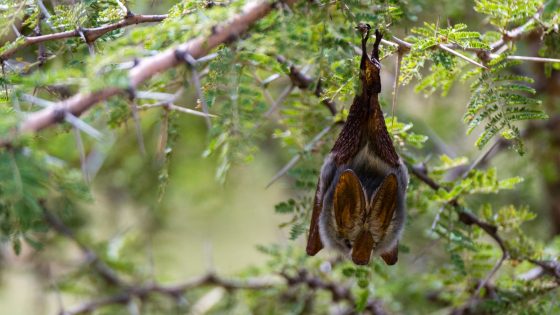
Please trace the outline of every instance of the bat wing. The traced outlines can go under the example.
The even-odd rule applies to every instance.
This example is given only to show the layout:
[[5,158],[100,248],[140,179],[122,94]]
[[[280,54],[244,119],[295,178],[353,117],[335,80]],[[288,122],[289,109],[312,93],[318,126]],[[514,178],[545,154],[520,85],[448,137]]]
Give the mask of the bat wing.
[[321,178],[319,178],[317,185],[316,191],[313,204],[313,208],[310,226],[308,239],[306,249],[307,255],[313,256],[323,248],[323,245],[319,233],[319,219],[320,213],[322,208],[323,198],[322,194],[320,190],[320,184]]

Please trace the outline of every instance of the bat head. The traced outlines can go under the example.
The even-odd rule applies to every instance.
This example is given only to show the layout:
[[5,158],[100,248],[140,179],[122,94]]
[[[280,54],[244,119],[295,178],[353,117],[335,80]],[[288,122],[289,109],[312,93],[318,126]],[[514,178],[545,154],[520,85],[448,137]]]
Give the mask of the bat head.
[[333,207],[335,232],[334,241],[348,253],[355,264],[364,265],[369,263],[371,254],[385,237],[391,223],[397,204],[398,185],[396,175],[392,174],[387,175],[369,201],[365,191],[357,175],[351,169],[347,169],[340,176],[333,195]]

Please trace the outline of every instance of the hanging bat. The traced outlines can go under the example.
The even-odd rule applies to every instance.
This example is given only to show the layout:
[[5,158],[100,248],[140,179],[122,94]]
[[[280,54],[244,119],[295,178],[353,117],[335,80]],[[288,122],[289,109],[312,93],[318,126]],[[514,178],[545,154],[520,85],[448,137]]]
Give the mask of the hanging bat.
[[366,46],[371,27],[367,24],[361,24],[356,28],[362,32],[362,54],[360,68],[361,91],[355,96],[345,124],[330,153],[326,156],[317,185],[306,251],[308,255],[313,256],[325,246],[349,256],[355,264],[362,265],[368,264],[372,254],[381,256],[388,265],[394,265],[398,259],[398,241],[404,227],[406,190],[409,178],[406,167],[396,151],[386,127],[378,96],[381,91],[379,52],[379,46],[382,36],[378,30],[374,31],[376,36],[371,57],[367,53]]

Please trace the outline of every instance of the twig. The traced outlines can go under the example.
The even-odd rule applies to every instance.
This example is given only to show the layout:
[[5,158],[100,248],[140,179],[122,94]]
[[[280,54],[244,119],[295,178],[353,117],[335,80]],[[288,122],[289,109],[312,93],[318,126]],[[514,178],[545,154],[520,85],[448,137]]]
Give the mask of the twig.
[[397,36],[392,36],[393,41],[394,41],[398,44],[399,48],[405,49],[404,50],[403,52],[408,51],[412,48],[412,44],[396,37]]
[[463,178],[468,175],[470,171],[474,169],[479,167],[483,162],[487,161],[487,160],[500,145],[502,141],[500,140],[504,138],[499,138],[501,139],[496,140],[490,148],[483,154],[478,157],[463,173],[461,177],[463,177]]
[[[457,175],[451,177],[459,177],[463,176],[471,170],[475,168],[479,168],[483,167],[488,164],[490,160],[494,158],[497,154],[508,148],[511,141],[504,138],[500,138],[483,154],[465,170],[457,167]],[[551,129],[555,128],[560,122],[560,115],[554,115],[556,116],[551,116],[548,120],[530,123],[527,128],[522,131],[520,137],[523,138],[528,138],[540,130]]]
[[216,115],[204,113],[187,108],[175,105],[173,102],[175,102],[183,92],[183,88],[179,88],[174,94],[148,91],[137,91],[135,94],[136,98],[152,99],[156,100],[160,100],[160,102],[152,104],[148,104],[137,107],[142,110],[147,109],[158,107],[162,107],[168,110],[172,110],[182,112],[184,113],[202,117],[217,117]]
[[0,60],[5,60],[9,58],[18,51],[26,47],[37,44],[49,41],[65,39],[75,37],[81,37],[80,32],[82,32],[86,43],[90,43],[109,32],[131,25],[143,23],[147,23],[160,22],[167,18],[167,15],[136,15],[127,17],[120,21],[115,23],[93,28],[86,28],[67,31],[38,36],[24,37],[24,40],[22,44],[15,46],[6,50],[0,54]]
[[91,264],[95,271],[109,284],[122,287],[126,286],[124,283],[111,268],[102,261],[97,254],[78,239],[71,229],[66,226],[62,221],[49,211],[46,209],[45,205],[42,205],[43,215],[49,226],[60,235],[72,240],[81,249],[85,256],[87,261]]
[[[489,236],[495,240],[502,252],[502,257],[496,264],[494,267],[477,288],[476,293],[477,295],[480,290],[493,276],[501,266],[504,261],[509,258],[509,253],[502,238],[498,234],[498,229],[496,226],[481,220],[473,214],[464,210],[459,204],[455,198],[448,203],[456,209],[460,221],[467,225],[476,225],[486,232]],[[435,190],[444,189],[448,190],[443,187],[430,178],[424,168],[420,168],[417,166],[411,166],[411,173],[415,175],[419,179]]]
[[307,152],[313,149],[317,143],[321,140],[322,137],[328,133],[331,129],[333,125],[329,125],[322,130],[308,143],[304,147],[302,153],[297,154],[283,167],[277,172],[266,186],[266,188],[270,187],[271,185],[284,175],[292,168],[296,165],[300,158],[303,152]]
[[127,14],[127,16],[131,14],[131,13],[127,7],[119,0],[115,0],[117,4],[121,9],[126,16]]
[[268,111],[263,116],[268,117],[273,114],[280,105],[286,98],[294,89],[295,85],[291,84],[285,88],[270,107]]
[[[333,282],[321,279],[321,278],[313,276],[305,269],[300,269],[294,277],[284,272],[280,273],[287,281],[289,286],[304,284],[313,289],[320,289],[331,293],[331,295],[333,302],[343,301],[347,301],[354,312],[356,308],[356,300],[349,287],[344,286],[337,282]],[[377,300],[370,299],[366,305],[365,309],[375,315],[383,315],[387,314],[383,308],[381,302]]]
[[506,252],[502,252],[502,256],[500,258],[496,263],[491,270],[487,275],[479,284],[475,292],[472,296],[473,299],[477,298],[479,295],[482,288],[484,288],[491,279],[497,272],[500,268],[506,259],[507,260],[509,257],[509,255],[506,250]]
[[560,285],[560,264],[557,260],[551,261],[544,261],[540,260],[528,259],[528,261],[540,267],[547,273],[555,278],[557,283]]
[[[510,255],[505,243],[505,242],[498,233],[498,227],[482,220],[481,220],[473,214],[464,210],[455,198],[448,203],[455,208],[459,216],[460,221],[467,225],[475,225],[479,227],[498,244],[502,252],[502,256],[495,265],[479,286],[477,287],[476,294],[478,294],[481,288],[483,288],[499,269],[505,260],[509,259]],[[543,269],[556,278],[556,280],[560,285],[560,264],[555,261],[541,261],[529,259],[525,259],[528,261],[543,268]],[[410,169],[412,174],[416,176],[420,180],[425,183],[434,190],[445,189],[427,175],[426,169],[419,166],[411,166]]]
[[491,52],[495,52],[508,42],[516,39],[524,33],[533,23],[539,19],[545,7],[548,3],[546,3],[539,9],[535,15],[522,25],[512,30],[505,32],[501,39],[495,42],[490,45]]

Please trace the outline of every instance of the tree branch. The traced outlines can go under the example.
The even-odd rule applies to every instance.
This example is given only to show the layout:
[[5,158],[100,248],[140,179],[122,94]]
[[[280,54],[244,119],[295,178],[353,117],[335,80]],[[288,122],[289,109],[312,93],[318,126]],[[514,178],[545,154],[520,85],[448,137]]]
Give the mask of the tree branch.
[[[309,274],[307,270],[301,268],[294,277],[284,272],[280,273],[287,281],[289,286],[304,284],[313,289],[320,289],[331,293],[332,299],[334,302],[343,301],[347,301],[355,312],[356,310],[357,301],[349,288],[341,285],[340,283],[336,282],[327,281]],[[381,302],[371,298],[366,305],[365,309],[376,315],[385,315],[387,314],[383,308]]]
[[261,290],[268,289],[284,283],[280,279],[268,277],[258,278],[253,278],[246,280],[235,280],[223,278],[212,273],[197,277],[179,284],[171,285],[164,285],[153,283],[130,288],[116,294],[87,302],[72,309],[60,312],[60,315],[75,315],[79,314],[90,313],[106,306],[118,304],[126,304],[135,298],[143,300],[152,295],[157,294],[167,296],[175,301],[179,300],[183,294],[190,290],[209,286],[220,287],[229,291],[236,290]]
[[[504,261],[510,258],[509,252],[505,242],[501,236],[499,235],[497,226],[481,220],[473,214],[464,210],[455,198],[448,203],[455,208],[459,216],[459,220],[467,225],[475,225],[479,227],[499,245],[503,255],[488,275],[478,287],[477,292],[488,282],[501,266]],[[439,184],[429,177],[425,169],[420,166],[411,166],[410,169],[412,174],[430,187],[435,190],[442,189],[447,189]],[[539,261],[527,259],[530,262],[541,267],[554,277],[560,284],[560,264],[555,261]]]
[[85,36],[86,43],[91,43],[107,33],[134,24],[158,22],[162,21],[168,17],[168,15],[132,15],[126,17],[120,21],[115,23],[93,28],[76,29],[76,30],[49,34],[45,35],[25,37],[23,39],[23,43],[8,49],[1,54],[0,55],[0,60],[6,60],[18,51],[26,47],[45,42],[70,38],[75,37],[81,37],[80,32]]
[[[136,67],[132,68],[129,72],[130,89],[134,89],[143,82],[157,74],[181,64],[187,54],[197,59],[207,54],[219,45],[236,39],[251,26],[277,7],[276,3],[265,1],[257,1],[246,5],[242,13],[236,16],[224,24],[214,27],[211,35],[197,37],[175,48],[170,49],[153,56],[141,59]],[[111,87],[89,93],[79,93],[68,99],[57,103],[53,106],[31,114],[20,124],[19,132],[33,132],[41,130],[59,122],[60,112],[69,112],[76,116],[80,115],[97,103],[126,91],[119,88]],[[290,5],[296,2],[296,0],[286,0],[282,3]],[[4,140],[4,145],[8,144]]]

